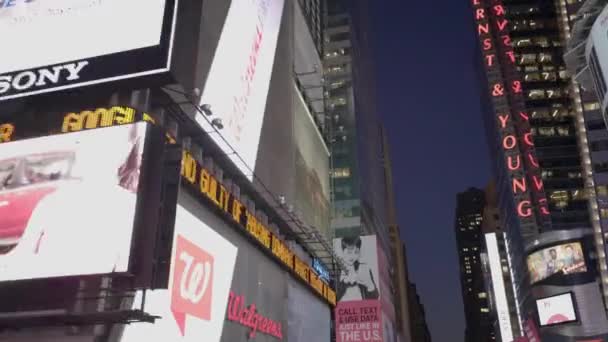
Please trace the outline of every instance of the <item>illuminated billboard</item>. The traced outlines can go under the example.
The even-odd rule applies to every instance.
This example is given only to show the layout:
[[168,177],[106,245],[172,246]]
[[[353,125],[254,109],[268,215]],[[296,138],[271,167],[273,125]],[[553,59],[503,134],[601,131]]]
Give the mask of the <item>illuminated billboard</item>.
[[338,257],[342,259],[344,267],[340,272],[336,291],[338,302],[354,301],[380,299],[379,281],[378,258],[377,244],[375,235],[363,236],[347,237],[334,239],[334,250]]
[[[212,133],[212,138],[227,154],[241,171],[251,179],[255,165],[273,66],[284,5],[285,0],[232,0],[230,7],[200,101],[200,105],[210,105],[215,116],[222,120],[223,127],[220,131],[221,136]],[[198,115],[195,119],[209,132],[212,128],[202,116]],[[239,156],[233,155],[232,149],[237,152]]]
[[[123,326],[121,342],[136,342],[149,340],[149,336],[154,336],[154,340],[163,341],[201,341],[201,335],[206,342],[219,342],[223,331],[229,299],[230,289],[236,262],[237,248],[208,226],[178,204],[176,216],[169,285],[168,289],[148,291],[145,298],[145,311],[160,318],[153,324],[132,324]],[[138,291],[132,308],[139,308],[143,297],[143,291]]]
[[544,326],[553,325],[577,321],[577,320],[572,293],[565,293],[558,295],[544,298],[536,300],[536,305],[538,310],[540,326]]
[[61,0],[43,1],[11,0],[0,2],[0,32],[11,32],[2,38],[2,62],[0,66],[0,101],[36,94],[169,72],[174,31],[174,23],[178,0]]
[[496,233],[485,234],[486,246],[491,278],[491,283],[499,326],[501,339],[503,341],[513,341],[513,334],[511,321],[509,304],[507,298],[500,253]]
[[535,283],[558,273],[568,274],[586,272],[587,268],[585,262],[582,247],[578,241],[574,243],[568,243],[550,247],[537,251],[529,255],[527,259],[528,268],[531,279],[531,283]]
[[148,126],[144,123],[133,124],[6,143],[0,146],[0,281],[10,281],[69,276],[128,272],[136,214],[142,162]]
[[[600,77],[605,83],[608,78],[608,64],[607,60],[608,56],[608,7],[604,7],[602,11],[593,24],[590,34],[590,39],[596,54],[596,62],[601,70],[597,71],[601,74],[595,77]],[[588,44],[587,49],[587,53],[588,55],[592,45]]]

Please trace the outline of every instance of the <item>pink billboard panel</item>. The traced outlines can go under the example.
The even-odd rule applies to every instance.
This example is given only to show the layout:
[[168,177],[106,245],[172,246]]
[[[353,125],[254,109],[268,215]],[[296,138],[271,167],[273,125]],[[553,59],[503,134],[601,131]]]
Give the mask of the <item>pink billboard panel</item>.
[[381,323],[382,315],[381,304],[379,300],[363,300],[359,301],[355,301],[339,302],[336,308],[336,342],[367,342],[371,341],[378,342],[383,342],[382,321]]

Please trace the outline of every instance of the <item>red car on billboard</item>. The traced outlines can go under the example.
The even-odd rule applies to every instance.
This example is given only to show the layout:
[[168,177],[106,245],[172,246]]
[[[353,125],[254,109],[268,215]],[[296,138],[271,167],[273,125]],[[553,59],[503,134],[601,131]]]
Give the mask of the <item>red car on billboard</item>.
[[0,160],[0,255],[6,254],[17,245],[23,235],[34,210],[43,198],[54,192],[63,184],[75,180],[70,176],[75,157],[74,152],[57,151],[40,154],[32,154]]

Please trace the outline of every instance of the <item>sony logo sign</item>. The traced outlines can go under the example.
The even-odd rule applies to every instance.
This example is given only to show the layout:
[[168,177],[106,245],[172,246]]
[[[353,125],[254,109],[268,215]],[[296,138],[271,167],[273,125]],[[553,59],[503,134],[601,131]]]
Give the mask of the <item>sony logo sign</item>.
[[69,63],[55,66],[20,72],[13,75],[0,75],[0,95],[8,92],[12,90],[19,91],[24,91],[33,88],[38,88],[56,84],[65,81],[74,81],[80,79],[80,74],[89,63],[88,61],[78,61],[80,62]]

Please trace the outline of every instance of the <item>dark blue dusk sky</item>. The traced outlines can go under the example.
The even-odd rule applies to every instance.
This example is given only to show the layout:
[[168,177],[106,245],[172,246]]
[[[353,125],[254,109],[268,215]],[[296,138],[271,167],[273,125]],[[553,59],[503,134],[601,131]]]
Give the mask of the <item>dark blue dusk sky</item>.
[[377,70],[379,111],[389,132],[394,172],[396,180],[399,222],[405,237],[410,275],[417,286],[426,310],[434,342],[464,341],[464,322],[454,232],[455,194],[471,186],[484,187],[490,176],[489,163],[473,67],[474,45],[474,33],[468,0],[411,1],[397,0],[369,0],[372,4],[373,36]]

